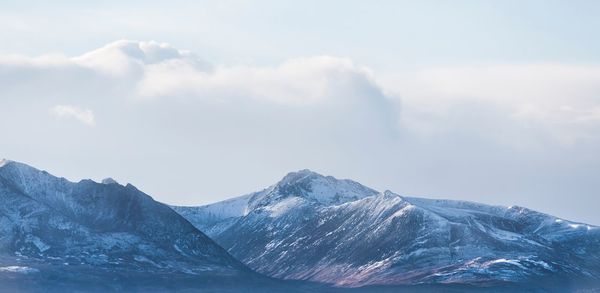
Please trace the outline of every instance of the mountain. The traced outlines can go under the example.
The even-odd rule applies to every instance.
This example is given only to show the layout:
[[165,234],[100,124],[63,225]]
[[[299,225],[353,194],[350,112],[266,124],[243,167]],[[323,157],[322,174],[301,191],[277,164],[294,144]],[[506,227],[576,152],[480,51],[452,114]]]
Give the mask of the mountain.
[[279,183],[261,191],[209,205],[197,207],[181,207],[173,206],[172,208],[187,219],[197,227],[209,235],[218,235],[236,222],[240,216],[248,214],[251,210],[260,209],[266,209],[283,211],[298,204],[299,196],[311,202],[324,205],[335,205],[377,194],[377,191],[350,180],[339,180],[331,176],[325,177],[308,170],[303,170],[291,173],[284,177]]
[[469,202],[406,197],[387,191],[381,193],[350,180],[340,180],[305,170],[288,174],[279,182],[265,190],[214,204],[197,207],[172,207],[253,270],[276,278],[313,281],[327,283],[340,287],[384,286],[426,284],[462,284],[491,287],[506,284],[526,284],[550,288],[576,286],[600,281],[600,227],[572,222],[521,207],[493,206]]
[[20,163],[4,160],[0,160],[0,283],[3,290],[16,291],[103,291],[110,290],[143,291],[209,288],[232,289],[233,284],[273,285],[271,280],[254,273],[186,220],[164,204],[157,202],[130,184],[124,186],[109,178],[98,184],[90,179],[74,183]]

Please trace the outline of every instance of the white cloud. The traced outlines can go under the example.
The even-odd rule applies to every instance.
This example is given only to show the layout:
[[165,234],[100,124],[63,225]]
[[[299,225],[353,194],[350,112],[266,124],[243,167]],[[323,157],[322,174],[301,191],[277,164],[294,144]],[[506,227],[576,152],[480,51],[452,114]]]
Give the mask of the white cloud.
[[[403,105],[413,110],[408,112],[405,121],[426,132],[443,131],[448,125],[441,121],[451,119],[452,113],[460,113],[458,109],[473,106],[495,108],[498,112],[497,123],[503,124],[502,128],[521,127],[505,139],[517,144],[539,138],[539,134],[570,146],[580,140],[590,139],[600,127],[600,67],[548,63],[544,64],[504,65],[448,68],[435,68],[406,74],[385,76],[380,80],[387,90],[402,96]],[[483,127],[476,121],[462,125],[466,129]],[[537,134],[527,136],[528,127]],[[468,114],[462,120],[467,122]],[[491,133],[487,135],[493,136],[497,134]]]
[[[354,87],[359,86],[377,87],[371,78],[371,74],[367,69],[356,66],[348,59],[326,56],[311,57],[291,59],[276,67],[222,67],[210,72],[202,71],[180,60],[173,60],[148,66],[145,76],[138,85],[138,93],[142,96],[150,97],[175,95],[180,94],[226,98],[248,98],[286,104],[310,104],[323,102],[328,99],[350,98]],[[345,91],[346,97],[335,95],[340,91]]]
[[146,65],[158,64],[167,62],[177,60],[195,68],[201,68],[206,69],[210,66],[198,58],[188,51],[175,49],[170,45],[166,43],[159,43],[154,41],[144,42],[121,40],[106,45],[100,48],[71,59],[73,63],[119,77],[126,75],[144,74]]
[[72,118],[84,124],[91,126],[95,126],[95,120],[94,115],[92,111],[88,109],[83,109],[75,106],[67,105],[55,105],[51,110],[54,115],[61,118]]
[[[422,137],[450,135],[455,132],[518,147],[546,144],[551,140],[563,145],[573,145],[585,140],[593,140],[600,126],[600,67],[559,64],[536,64],[435,68],[401,74],[377,75],[367,68],[356,65],[350,59],[328,56],[293,58],[274,66],[212,66],[191,52],[177,49],[167,43],[130,41],[125,40],[115,42],[76,57],[50,55],[33,58],[22,56],[0,56],[0,85],[8,92],[29,100],[40,92],[49,93],[48,104],[79,104],[83,98],[92,108],[102,109],[106,105],[124,103],[131,106],[157,103],[182,103],[193,109],[205,103],[226,103],[229,111],[242,111],[247,107],[255,107],[254,113],[268,112],[276,116],[273,111],[304,111],[339,131],[351,133],[351,129],[359,129],[367,136],[372,135],[370,129],[383,129],[386,136],[400,127],[403,131]],[[90,125],[95,124],[92,111],[59,106],[53,110],[63,116],[70,116]],[[305,110],[292,110],[284,107],[301,107]],[[242,117],[252,114],[239,113]]]
[[[192,53],[155,42],[118,41],[77,57],[55,55],[33,58],[22,56],[0,57],[0,132],[3,136],[2,152],[15,159],[39,156],[42,161],[47,154],[72,160],[93,174],[103,165],[105,171],[97,177],[112,176],[136,183],[160,200],[175,203],[193,203],[197,194],[221,196],[240,193],[269,184],[283,173],[294,169],[312,168],[325,173],[361,180],[377,188],[389,188],[401,193],[429,196],[437,195],[502,204],[517,204],[535,207],[543,196],[546,211],[554,212],[569,203],[561,195],[579,193],[577,204],[596,196],[598,181],[590,175],[600,173],[600,136],[599,68],[564,64],[504,65],[432,69],[393,75],[382,75],[356,64],[350,59],[331,56],[299,57],[271,66],[229,65],[211,65]],[[93,132],[54,122],[47,109],[59,117],[70,118],[95,127]],[[166,165],[156,172],[155,161]],[[202,177],[205,184],[191,184]],[[102,123],[95,124],[95,117],[102,117]]]

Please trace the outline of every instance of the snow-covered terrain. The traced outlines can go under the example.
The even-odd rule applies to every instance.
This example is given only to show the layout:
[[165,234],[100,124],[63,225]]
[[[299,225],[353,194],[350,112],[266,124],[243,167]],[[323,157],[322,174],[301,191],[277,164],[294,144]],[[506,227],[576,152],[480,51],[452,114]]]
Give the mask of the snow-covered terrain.
[[380,193],[352,181],[322,176],[307,169],[289,174],[276,184],[262,191],[210,205],[199,207],[173,207],[179,212],[247,265],[259,272],[278,278],[317,281],[348,287],[376,285],[423,284],[473,284],[487,286],[502,283],[559,283],[567,287],[583,280],[594,282],[600,280],[600,228],[594,226],[568,221],[520,207],[492,206],[470,202],[404,197],[389,191]]
[[0,291],[34,291],[38,292],[71,291],[94,291],[119,290],[144,292],[183,289],[215,288],[224,289],[251,283],[260,288],[271,286],[273,282],[253,272],[178,214],[167,206],[154,200],[130,184],[123,186],[112,180],[105,180],[101,184],[87,179],[74,183],[20,163],[2,160],[0,164]]
[[276,216],[297,205],[302,205],[299,195],[308,201],[324,205],[333,205],[355,200],[377,194],[377,191],[350,180],[339,180],[331,176],[325,177],[306,169],[295,172],[291,172],[278,183],[261,191],[204,206],[194,207],[173,206],[171,207],[208,235],[217,235],[231,226],[241,217],[262,206],[274,216]]
[[[75,183],[21,163],[0,160],[0,291],[68,292],[73,291],[123,291],[156,292],[171,291],[252,292],[344,292],[346,287],[362,287],[358,292],[394,292],[400,288],[423,292],[479,290],[484,285],[484,291],[509,292],[529,289],[560,292],[583,284],[595,286],[600,279],[600,227],[576,223],[519,207],[492,206],[468,202],[404,197],[389,191],[381,193],[350,180],[340,180],[306,170],[290,173],[274,185],[261,191],[203,207],[169,207],[156,201],[130,184],[122,185],[109,178],[98,183],[88,179]],[[259,275],[251,269],[272,277],[297,281],[280,281]],[[216,243],[200,231],[205,231]]]

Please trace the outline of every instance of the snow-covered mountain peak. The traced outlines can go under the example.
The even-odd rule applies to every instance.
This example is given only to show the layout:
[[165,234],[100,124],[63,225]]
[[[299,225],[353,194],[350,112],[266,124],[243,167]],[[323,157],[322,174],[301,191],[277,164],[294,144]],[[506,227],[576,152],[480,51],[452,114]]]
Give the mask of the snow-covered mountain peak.
[[15,161],[10,160],[6,159],[0,159],[0,168],[3,167],[7,167],[5,168],[12,167],[23,169],[21,170],[28,169],[34,171],[39,171],[39,170],[26,164]]
[[22,163],[7,159],[0,159],[0,168],[5,168],[16,167],[22,169],[28,169],[26,168],[37,170],[37,169],[23,163]]
[[384,197],[398,197],[402,198],[403,197],[389,190],[386,190],[382,193]]
[[323,207],[334,206],[351,202],[377,195],[378,192],[351,180],[337,179],[331,176],[325,176],[307,169],[291,172],[275,184],[263,190],[242,196],[204,206],[194,207],[172,206],[172,208],[185,217],[191,222],[209,235],[215,235],[228,228],[239,218],[254,212],[260,213],[265,212],[273,217],[278,217],[305,207],[314,206]]
[[322,175],[312,171],[308,169],[304,169],[297,171],[288,173],[288,174],[281,179],[277,184],[291,184],[302,181],[307,180],[309,180],[320,177],[326,177]]
[[289,173],[277,183],[264,191],[255,195],[250,201],[250,207],[260,207],[275,204],[289,197],[299,197],[303,198],[308,202],[323,205],[336,205],[374,195],[378,192],[352,180],[340,179],[330,176],[325,176],[307,169]]
[[37,179],[48,174],[47,172],[37,169],[26,164],[14,161],[3,159],[0,163],[0,170],[3,176],[8,176],[12,178],[20,179],[19,181],[27,180],[35,178]]

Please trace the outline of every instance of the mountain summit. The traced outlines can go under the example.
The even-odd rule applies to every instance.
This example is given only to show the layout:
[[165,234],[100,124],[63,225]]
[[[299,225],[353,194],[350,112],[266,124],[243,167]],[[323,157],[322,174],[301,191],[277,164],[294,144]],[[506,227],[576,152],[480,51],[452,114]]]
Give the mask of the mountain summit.
[[257,271],[278,278],[322,282],[344,287],[359,287],[373,285],[462,284],[486,286],[502,283],[517,284],[572,284],[582,280],[600,281],[600,228],[568,221],[520,207],[492,206],[470,202],[406,197],[387,191],[381,193],[350,180],[340,180],[305,170],[290,173],[277,183],[262,191],[210,205],[198,207],[174,207],[174,209],[210,236],[237,258]]
[[294,197],[301,198],[308,202],[321,205],[334,205],[356,200],[376,194],[378,192],[353,181],[344,179],[340,180],[330,176],[324,176],[310,170],[306,169],[295,172],[291,172],[277,183],[259,194],[254,195],[249,201],[249,205],[255,208],[260,206],[264,206],[290,198]]
[[330,176],[324,176],[307,169],[289,173],[273,185],[261,191],[213,204],[199,207],[181,207],[173,206],[172,208],[185,217],[197,227],[206,233],[214,235],[232,225],[240,216],[244,216],[253,211],[262,211],[269,213],[276,214],[298,206],[322,206],[337,205],[374,195],[378,192],[355,181],[344,179],[340,180]]

